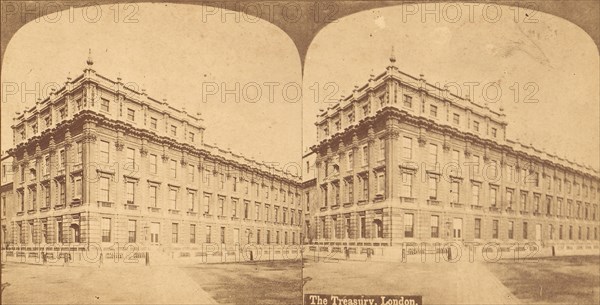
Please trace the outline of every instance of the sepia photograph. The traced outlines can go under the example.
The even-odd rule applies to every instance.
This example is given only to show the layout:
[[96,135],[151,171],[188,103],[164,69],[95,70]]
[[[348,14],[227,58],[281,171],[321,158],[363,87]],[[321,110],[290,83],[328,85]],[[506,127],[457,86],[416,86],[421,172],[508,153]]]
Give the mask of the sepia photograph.
[[1,304],[273,304],[334,305],[509,304],[600,304],[600,32],[600,1],[468,1],[222,1],[1,1],[0,125]]

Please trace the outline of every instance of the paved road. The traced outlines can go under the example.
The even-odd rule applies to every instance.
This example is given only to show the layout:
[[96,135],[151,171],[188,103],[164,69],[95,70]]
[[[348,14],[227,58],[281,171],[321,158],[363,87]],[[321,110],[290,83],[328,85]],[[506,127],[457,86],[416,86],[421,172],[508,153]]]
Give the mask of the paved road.
[[7,263],[2,270],[2,283],[3,287],[2,298],[3,304],[25,304],[29,303],[46,304],[201,304],[218,304],[184,272],[177,268],[165,266],[130,266],[126,265],[97,267],[99,266],[46,266],[11,263]]
[[455,263],[442,262],[438,263],[402,263],[341,261],[337,263],[315,262],[308,261],[303,271],[305,282],[304,293],[340,294],[357,295],[365,294],[423,295],[423,304],[519,304],[518,299],[487,269],[483,263],[471,263],[467,262]]

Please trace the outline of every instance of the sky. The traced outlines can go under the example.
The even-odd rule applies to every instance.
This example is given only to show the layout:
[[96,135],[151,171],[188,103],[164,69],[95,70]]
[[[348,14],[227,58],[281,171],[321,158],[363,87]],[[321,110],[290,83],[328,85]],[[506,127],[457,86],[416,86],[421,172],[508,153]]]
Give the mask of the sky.
[[[408,7],[396,6],[357,13],[343,18],[323,29],[314,39],[308,51],[304,73],[305,92],[319,83],[322,94],[316,104],[312,96],[306,98],[303,109],[304,143],[314,141],[315,128],[314,121],[319,108],[327,108],[326,94],[333,93],[334,89],[324,90],[324,84],[334,83],[337,91],[329,102],[350,94],[355,85],[362,86],[367,82],[370,74],[378,75],[386,70],[393,45],[397,66],[401,71],[417,77],[423,73],[428,82],[441,85],[455,83],[460,85],[463,97],[470,89],[470,83],[478,83],[472,87],[471,100],[482,104],[486,101],[483,97],[484,85],[496,83],[497,87],[487,86],[486,96],[490,108],[497,109],[503,104],[508,122],[507,137],[568,158],[598,168],[600,155],[599,62],[598,51],[591,38],[577,26],[561,18],[538,12],[524,16],[505,6],[498,6],[498,18],[490,8],[485,14],[482,6],[476,7],[471,14],[466,6],[462,6],[460,18],[451,8],[438,7],[438,15],[408,14]],[[500,88],[501,95],[496,98],[494,88]]]
[[[500,99],[488,105],[496,110],[502,103],[508,120],[508,137],[598,168],[600,145],[599,58],[596,46],[585,32],[566,20],[538,12],[525,17],[504,6],[495,7],[503,14],[496,20],[476,7],[472,15],[465,6],[460,7],[462,15],[455,19],[450,10],[427,16],[407,14],[406,5],[361,12],[340,19],[324,27],[312,42],[303,68],[293,42],[283,31],[267,21],[243,18],[223,20],[219,15],[207,17],[201,6],[177,4],[137,4],[135,14],[128,16],[129,8],[121,7],[121,14],[115,20],[114,7],[102,6],[102,17],[93,23],[84,20],[81,9],[74,10],[72,19],[65,14],[52,22],[45,19],[28,23],[17,32],[8,45],[2,67],[2,151],[12,146],[11,125],[14,112],[33,105],[37,96],[19,94],[39,84],[38,96],[45,98],[50,85],[81,74],[90,48],[97,73],[113,79],[120,75],[125,83],[145,88],[149,95],[192,113],[201,112],[206,126],[205,138],[207,142],[262,161],[284,164],[299,161],[304,148],[315,144],[316,134],[314,124],[318,109],[328,107],[322,100],[330,94],[334,100],[351,92],[355,85],[362,86],[370,75],[384,72],[393,45],[399,69],[416,77],[422,72],[430,83],[460,83],[464,95],[470,82],[478,82],[471,96],[475,102],[483,102],[482,89],[484,84],[497,83],[501,91]],[[233,94],[221,95],[237,85],[240,89],[239,103]],[[17,84],[18,94],[7,94],[6,85]],[[304,93],[302,98],[296,95],[301,88]]]
[[[102,6],[102,17],[96,23],[86,22],[81,16],[81,10],[75,10],[73,23],[66,16],[54,24],[46,21],[30,22],[18,31],[7,47],[2,74],[2,83],[18,83],[20,88],[31,90],[39,83],[42,98],[47,96],[46,85],[50,83],[64,83],[69,74],[73,78],[82,73],[91,48],[95,71],[114,80],[119,76],[133,87],[145,88],[148,95],[161,100],[165,98],[170,105],[177,108],[185,107],[188,113],[200,112],[205,124],[205,142],[263,161],[283,166],[289,162],[297,162],[301,158],[300,99],[293,99],[293,89],[301,86],[300,59],[290,38],[277,27],[263,20],[255,20],[223,23],[218,15],[205,17],[201,6],[152,4],[139,4],[137,11],[131,18],[125,18],[132,10],[126,11],[123,6],[119,22],[115,22],[113,8]],[[2,96],[2,150],[12,146],[10,132],[11,117],[14,113],[34,104],[35,96],[6,95]],[[288,90],[291,98],[282,99],[281,88],[288,83],[296,84]],[[226,94],[223,99],[220,92],[236,92],[237,85],[239,94]],[[268,93],[273,87],[273,94]]]

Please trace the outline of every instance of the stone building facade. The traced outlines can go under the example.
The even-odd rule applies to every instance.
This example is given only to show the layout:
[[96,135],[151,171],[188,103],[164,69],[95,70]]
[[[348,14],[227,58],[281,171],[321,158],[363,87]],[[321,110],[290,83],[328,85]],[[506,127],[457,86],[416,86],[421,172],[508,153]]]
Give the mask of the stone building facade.
[[317,144],[313,147],[316,177],[310,186],[315,197],[309,204],[311,212],[304,228],[315,244],[357,246],[393,246],[408,242],[509,242],[534,241],[544,246],[574,243],[597,244],[599,225],[600,182],[598,171],[506,138],[507,121],[502,109],[496,111],[465,98],[451,94],[448,88],[440,88],[426,82],[424,76],[413,77],[398,70],[393,55],[385,72],[376,76],[372,75],[364,86],[355,88],[352,94],[320,113],[317,120]]
[[228,150],[204,143],[204,126],[199,114],[193,115],[147,95],[145,91],[126,86],[119,77],[115,82],[95,72],[91,57],[82,75],[68,80],[63,87],[14,118],[13,130],[15,147],[9,150],[13,179],[1,196],[12,198],[11,208],[3,209],[3,224],[8,225],[5,242],[15,245],[37,246],[63,244],[83,247],[92,243],[108,247],[116,243],[122,245],[133,243],[139,248],[175,249],[199,247],[205,242],[222,245],[247,244],[291,245],[300,243],[303,215],[300,198],[301,188],[300,178]]

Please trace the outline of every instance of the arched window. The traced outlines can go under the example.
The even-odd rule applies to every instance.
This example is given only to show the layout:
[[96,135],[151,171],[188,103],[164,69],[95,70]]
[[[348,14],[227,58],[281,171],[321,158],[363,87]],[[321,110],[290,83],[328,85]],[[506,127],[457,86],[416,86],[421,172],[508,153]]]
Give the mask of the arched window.
[[80,226],[77,224],[72,224],[70,225],[71,233],[71,240],[75,243],[80,243]]
[[383,225],[382,220],[377,219],[373,221],[373,234],[374,238],[383,238]]

